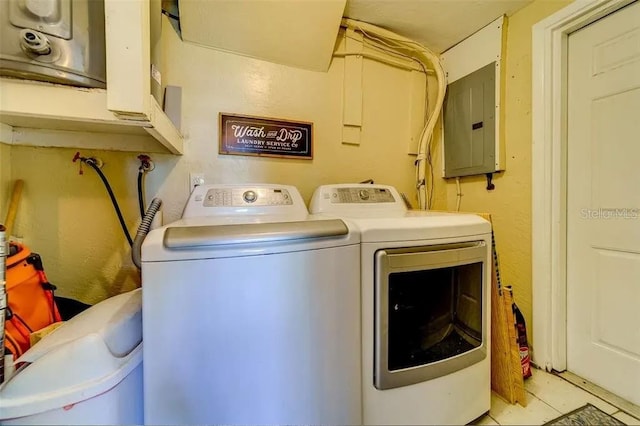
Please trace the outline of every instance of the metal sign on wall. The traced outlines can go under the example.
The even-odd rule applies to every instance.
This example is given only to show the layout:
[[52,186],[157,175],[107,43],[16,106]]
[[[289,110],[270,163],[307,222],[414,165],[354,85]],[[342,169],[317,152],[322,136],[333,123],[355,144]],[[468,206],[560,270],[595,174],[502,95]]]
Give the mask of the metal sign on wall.
[[220,113],[219,127],[220,131],[219,144],[219,154],[263,156],[302,159],[312,159],[312,149],[313,123],[224,113]]

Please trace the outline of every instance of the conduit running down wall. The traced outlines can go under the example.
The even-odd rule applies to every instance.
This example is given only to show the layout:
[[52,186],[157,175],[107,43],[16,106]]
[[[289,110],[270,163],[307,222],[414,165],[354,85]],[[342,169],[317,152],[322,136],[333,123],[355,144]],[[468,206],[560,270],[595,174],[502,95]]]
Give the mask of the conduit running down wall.
[[362,33],[365,41],[369,43],[374,47],[396,56],[407,58],[417,62],[426,74],[430,69],[434,71],[438,85],[438,89],[435,107],[432,113],[425,118],[425,124],[420,137],[416,162],[416,186],[420,210],[425,210],[431,207],[433,188],[433,172],[431,176],[431,189],[428,188],[426,177],[428,162],[432,173],[431,159],[431,145],[434,127],[442,110],[446,88],[446,77],[438,56],[433,52],[419,43],[390,31],[365,22],[344,18],[341,25],[346,28]]

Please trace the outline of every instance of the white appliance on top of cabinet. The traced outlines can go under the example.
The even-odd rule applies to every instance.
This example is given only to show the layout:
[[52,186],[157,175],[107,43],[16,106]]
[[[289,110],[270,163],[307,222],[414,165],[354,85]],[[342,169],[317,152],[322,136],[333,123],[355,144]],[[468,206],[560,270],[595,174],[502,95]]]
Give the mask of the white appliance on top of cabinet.
[[490,340],[491,224],[485,220],[473,214],[439,213],[408,210],[396,188],[382,185],[341,184],[322,186],[316,189],[310,204],[310,212],[343,219],[352,231],[361,233],[362,388],[364,424],[467,424],[490,410]]
[[359,235],[349,231],[342,220],[310,217],[298,191],[292,185],[203,185],[192,192],[181,220],[150,232],[142,248],[145,420],[146,424],[361,424]]

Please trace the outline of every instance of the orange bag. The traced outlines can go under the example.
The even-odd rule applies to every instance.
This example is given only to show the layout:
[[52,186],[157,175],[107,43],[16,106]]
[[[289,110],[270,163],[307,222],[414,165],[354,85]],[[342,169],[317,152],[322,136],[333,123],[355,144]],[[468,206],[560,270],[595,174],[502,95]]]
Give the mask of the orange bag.
[[30,347],[30,334],[46,327],[53,323],[61,321],[60,315],[56,306],[54,296],[55,286],[49,283],[43,269],[41,259],[39,255],[31,252],[26,246],[12,242],[9,244],[18,250],[14,255],[7,257],[6,284],[8,307],[5,328],[5,346],[13,355],[15,360]]

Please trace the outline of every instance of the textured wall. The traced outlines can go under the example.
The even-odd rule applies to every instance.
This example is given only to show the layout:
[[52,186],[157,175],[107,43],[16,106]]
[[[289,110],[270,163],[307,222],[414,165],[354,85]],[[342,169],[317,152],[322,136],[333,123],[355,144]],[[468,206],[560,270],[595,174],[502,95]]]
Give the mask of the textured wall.
[[[204,172],[208,183],[267,182],[292,184],[298,187],[307,201],[319,184],[360,181],[371,178],[378,183],[391,184],[414,199],[414,157],[406,154],[410,136],[409,107],[412,84],[409,72],[365,60],[363,83],[363,125],[361,146],[341,145],[343,74],[343,59],[334,59],[328,73],[306,71],[182,43],[166,22],[163,31],[163,82],[183,87],[182,129],[186,139],[184,156],[153,155],[157,167],[147,178],[148,199],[158,195],[163,201],[164,223],[178,219],[188,195],[188,172]],[[12,179],[25,179],[25,191],[16,231],[33,250],[42,254],[50,280],[59,286],[59,294],[92,303],[139,285],[139,277],[129,258],[129,251],[104,188],[95,172],[85,167],[84,175],[78,175],[78,165],[71,162],[75,150],[13,146],[12,151]],[[314,157],[312,161],[218,155],[218,115],[221,111],[301,120],[314,122]],[[138,224],[135,182],[137,172],[136,153],[82,151],[85,156],[95,155],[105,161],[104,172],[110,180],[132,234]],[[443,206],[446,199],[441,185],[440,200]]]
[[[470,177],[461,179],[462,194],[461,211],[487,212],[492,214],[503,285],[513,285],[515,299],[523,313],[529,329],[531,326],[532,298],[531,235],[531,147],[531,31],[534,24],[570,3],[570,1],[538,0],[509,17],[507,37],[506,64],[505,103],[503,107],[503,116],[505,127],[506,171],[494,176],[495,191],[487,191],[485,177]],[[456,187],[455,180],[446,180],[447,207],[454,209],[456,205]]]
[[[112,295],[135,288],[140,279],[129,258],[130,253],[105,189],[96,173],[88,167],[83,167],[84,174],[80,176],[78,163],[71,163],[76,150],[12,146],[12,178],[26,181],[14,232],[34,251],[41,254],[48,277],[59,289],[58,294],[93,303]],[[138,222],[136,187],[137,166],[135,153],[93,152],[83,152],[84,156],[94,154],[106,162],[103,171],[109,180],[118,199],[130,232],[134,233]],[[153,184],[160,175],[148,175],[148,194],[158,185]]]

